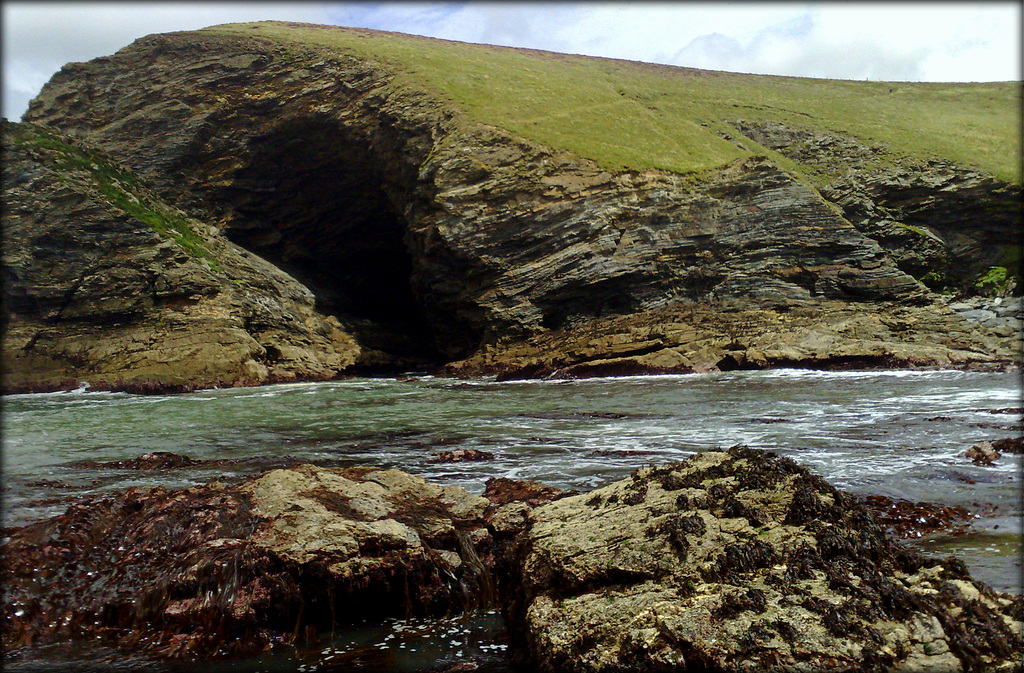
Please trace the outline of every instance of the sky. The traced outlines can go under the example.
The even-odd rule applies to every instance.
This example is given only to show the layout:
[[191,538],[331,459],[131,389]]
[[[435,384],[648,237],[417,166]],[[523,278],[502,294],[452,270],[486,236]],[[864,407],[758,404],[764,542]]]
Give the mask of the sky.
[[45,82],[66,63],[108,55],[146,35],[234,22],[283,20],[380,29],[447,39],[738,72],[862,80],[911,81],[1021,81],[1021,2],[732,2],[587,2],[264,2],[24,2],[2,0],[3,117],[18,120]]

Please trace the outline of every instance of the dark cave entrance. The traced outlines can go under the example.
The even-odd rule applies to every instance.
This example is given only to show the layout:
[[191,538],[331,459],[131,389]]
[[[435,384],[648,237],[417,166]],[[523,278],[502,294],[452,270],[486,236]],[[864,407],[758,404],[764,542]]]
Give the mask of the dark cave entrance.
[[321,119],[303,119],[285,123],[274,132],[250,141],[254,151],[248,164],[235,174],[235,180],[220,197],[232,205],[235,214],[224,231],[229,239],[283,269],[313,290],[319,312],[335,315],[363,346],[388,354],[376,365],[387,371],[431,366],[441,360],[430,323],[410,284],[412,261],[404,242],[405,225],[388,196],[384,174],[387,169],[374,161],[365,144],[353,140],[345,129],[336,122]]

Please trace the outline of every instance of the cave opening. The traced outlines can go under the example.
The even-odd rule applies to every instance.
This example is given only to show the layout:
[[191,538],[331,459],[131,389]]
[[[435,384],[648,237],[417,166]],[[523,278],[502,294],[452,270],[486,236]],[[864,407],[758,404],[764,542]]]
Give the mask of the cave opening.
[[307,286],[315,294],[318,311],[335,316],[362,346],[384,354],[374,360],[376,368],[386,370],[429,368],[441,361],[430,319],[411,287],[412,260],[404,242],[405,224],[388,193],[389,185],[383,177],[388,169],[375,159],[364,142],[360,142],[337,121],[309,118],[284,123],[271,133],[251,140],[252,158],[236,173],[225,197],[235,211],[223,232],[233,242],[271,262]]

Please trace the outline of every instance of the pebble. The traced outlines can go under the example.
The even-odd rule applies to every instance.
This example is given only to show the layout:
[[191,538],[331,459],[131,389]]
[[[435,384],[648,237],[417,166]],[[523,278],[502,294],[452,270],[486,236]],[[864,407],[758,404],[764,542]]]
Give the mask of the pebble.
[[963,300],[959,300],[948,304],[949,308],[958,313],[966,319],[994,330],[1002,336],[1008,336],[1021,331],[1022,323],[1024,316],[1024,297],[998,297],[994,298],[980,297],[973,297]]
[[966,319],[976,322],[984,322],[984,321],[996,318],[996,313],[992,311],[984,309],[973,309],[959,313]]

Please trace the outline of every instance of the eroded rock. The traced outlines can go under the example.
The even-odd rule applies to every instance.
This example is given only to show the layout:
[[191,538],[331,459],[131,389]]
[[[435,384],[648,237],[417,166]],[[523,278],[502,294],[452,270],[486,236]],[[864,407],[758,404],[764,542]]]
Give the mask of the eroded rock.
[[531,667],[552,672],[705,670],[812,671],[1012,669],[1022,644],[1020,602],[972,581],[961,562],[928,560],[904,549],[886,536],[876,519],[853,497],[837,490],[789,460],[738,446],[726,452],[704,452],[681,464],[637,470],[633,477],[586,494],[561,499],[531,511],[531,526],[522,543],[509,610],[511,636]]
[[[1021,201],[1021,186],[1004,184],[988,175],[941,160],[911,160],[881,167],[874,160],[885,153],[885,148],[850,136],[817,131],[773,121],[738,121],[735,126],[749,138],[813,169],[811,179],[825,197],[842,208],[845,218],[887,250],[902,269],[935,289],[947,289],[966,296],[982,292],[977,279],[995,265],[1007,265],[1010,275],[1020,276],[1019,257],[1007,252],[1021,245],[1017,235],[1022,225],[1020,210],[1010,205]],[[959,309],[968,319],[981,322],[996,316],[995,312],[984,310],[979,303]],[[1019,298],[1008,302],[1019,310]]]
[[183,391],[206,387],[334,378],[361,358],[361,349],[335,318],[317,310],[313,293],[291,276],[212,232],[206,223],[195,220],[158,197],[126,167],[90,144],[41,125],[4,123],[3,392],[33,392],[75,388],[84,382],[96,390],[111,389],[142,393]]

